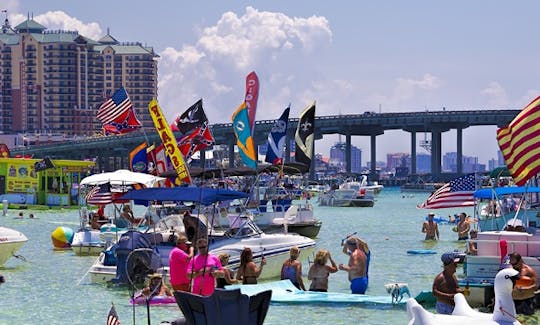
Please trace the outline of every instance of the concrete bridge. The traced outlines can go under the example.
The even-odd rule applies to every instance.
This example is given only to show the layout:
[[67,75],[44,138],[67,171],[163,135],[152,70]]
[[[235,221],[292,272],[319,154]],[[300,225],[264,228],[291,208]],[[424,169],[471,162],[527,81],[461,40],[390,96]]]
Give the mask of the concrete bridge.
[[[370,151],[371,171],[375,173],[376,153],[377,145],[376,140],[378,135],[382,135],[387,130],[402,130],[410,133],[411,155],[411,172],[416,174],[416,163],[417,133],[431,132],[431,158],[432,174],[441,175],[442,147],[442,134],[453,129],[457,131],[456,143],[457,147],[457,174],[462,174],[462,158],[463,130],[469,127],[494,125],[499,127],[506,126],[522,110],[469,110],[465,111],[432,111],[401,113],[384,113],[366,112],[362,114],[356,114],[325,116],[317,116],[315,122],[316,128],[315,139],[321,139],[326,134],[340,134],[345,136],[346,142],[346,171],[351,172],[351,136],[370,136]],[[154,129],[118,136],[108,136],[58,143],[36,145],[11,149],[12,155],[19,154],[30,154],[37,158],[48,156],[58,159],[84,159],[90,157],[96,157],[99,168],[106,171],[128,167],[129,160],[128,156],[130,151],[144,141],[160,143],[160,139]],[[229,157],[233,157],[236,140],[233,132],[232,123],[210,125],[217,144],[227,145],[229,149]],[[260,120],[256,122],[254,139],[256,144],[265,144],[269,133],[275,120]],[[289,120],[287,138],[293,139],[299,118],[293,118]],[[286,157],[290,157],[290,148],[286,147]]]

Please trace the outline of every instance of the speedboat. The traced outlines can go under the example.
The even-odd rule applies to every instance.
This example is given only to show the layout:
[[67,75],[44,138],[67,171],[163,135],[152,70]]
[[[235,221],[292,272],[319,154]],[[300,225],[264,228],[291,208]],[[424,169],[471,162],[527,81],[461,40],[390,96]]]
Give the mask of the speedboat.
[[269,200],[266,205],[262,205],[254,210],[249,210],[253,219],[257,226],[267,233],[292,232],[306,237],[315,238],[318,234],[322,225],[322,221],[315,218],[314,215],[313,206],[307,201],[304,203],[291,202],[291,200],[277,200],[275,204]]
[[[168,260],[170,251],[174,248],[175,236],[182,234],[189,238],[189,233],[207,233],[209,240],[209,253],[217,256],[222,253],[226,253],[230,255],[228,267],[233,270],[237,269],[240,263],[240,255],[243,249],[247,247],[251,248],[254,259],[257,263],[264,257],[267,262],[259,279],[270,279],[279,277],[283,261],[289,257],[289,249],[294,246],[300,248],[301,254],[300,258],[306,259],[313,254],[316,244],[314,240],[294,233],[282,234],[267,234],[260,230],[250,217],[245,216],[237,223],[238,227],[231,228],[223,233],[207,230],[205,222],[200,219],[198,224],[199,230],[194,232],[189,230],[190,224],[180,215],[169,215],[157,224],[157,228],[151,233],[144,233],[129,231],[122,236],[117,243],[101,254],[88,272],[92,283],[101,283],[109,281],[119,284],[126,284],[138,275],[132,273],[141,270],[161,273],[165,281],[169,281],[168,273],[169,269]],[[115,253],[115,259],[106,260]]]
[[11,256],[14,256],[17,251],[26,243],[28,239],[25,235],[20,232],[13,229],[4,227],[0,227],[0,266],[3,266]]
[[383,190],[384,186],[375,182],[371,184],[368,183],[367,177],[366,175],[362,175],[362,180],[360,181],[356,181],[350,180],[343,183],[339,186],[339,189],[347,190],[348,189],[353,189],[360,193],[361,192],[365,192],[370,193],[375,196],[377,196]]
[[358,191],[354,189],[334,189],[327,192],[320,194],[318,201],[320,206],[343,207],[373,207],[375,200],[374,195],[367,191]]

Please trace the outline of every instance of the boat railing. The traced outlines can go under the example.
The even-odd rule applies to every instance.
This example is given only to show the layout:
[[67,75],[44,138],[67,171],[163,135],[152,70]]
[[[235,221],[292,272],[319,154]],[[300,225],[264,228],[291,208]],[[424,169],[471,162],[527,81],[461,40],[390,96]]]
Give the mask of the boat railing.
[[[526,247],[533,246],[540,246],[540,238],[537,240],[512,240],[507,238],[497,239],[479,239],[475,238],[473,239],[469,239],[466,241],[470,243],[483,244],[493,244],[498,254],[500,254],[500,248],[498,244],[503,240],[505,240],[508,246],[508,252],[510,253],[516,251],[520,252],[518,251],[522,250],[518,247],[521,245],[525,245]],[[484,255],[477,249],[477,255],[482,256]],[[536,250],[539,252],[538,256],[540,256],[540,247]],[[537,256],[535,255],[526,255],[529,256]]]

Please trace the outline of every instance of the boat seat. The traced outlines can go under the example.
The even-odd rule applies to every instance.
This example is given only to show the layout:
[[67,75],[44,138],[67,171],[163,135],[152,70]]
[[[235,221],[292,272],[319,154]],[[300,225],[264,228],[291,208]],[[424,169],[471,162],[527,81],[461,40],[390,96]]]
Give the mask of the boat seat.
[[233,324],[262,324],[265,318],[270,304],[271,290],[264,291],[253,296],[249,296],[241,293],[240,289],[227,290],[225,289],[216,289],[214,293],[210,296],[203,296],[181,291],[175,291],[174,295],[178,305],[184,315],[185,323],[194,325],[205,324],[214,324],[218,325]]

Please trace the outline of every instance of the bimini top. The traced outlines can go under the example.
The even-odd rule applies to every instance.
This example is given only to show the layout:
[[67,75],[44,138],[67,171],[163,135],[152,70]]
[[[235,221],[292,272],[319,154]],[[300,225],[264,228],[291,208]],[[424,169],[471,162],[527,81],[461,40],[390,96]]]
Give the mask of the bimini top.
[[503,195],[517,194],[530,193],[540,193],[540,187],[512,186],[508,186],[504,187],[488,188],[478,190],[474,192],[474,198],[483,199],[490,199],[502,196]]
[[127,170],[120,169],[113,172],[106,172],[89,176],[82,179],[80,185],[90,185],[94,186],[109,183],[112,185],[120,185],[118,186],[137,184],[142,184],[147,187],[151,187],[155,185],[159,181],[165,180],[165,178],[143,173],[134,172]]
[[249,197],[247,193],[243,192],[224,189],[219,189],[203,187],[175,187],[173,188],[146,188],[138,190],[132,190],[120,198],[122,200],[126,199],[130,200],[153,201],[183,201],[196,202],[207,205],[220,201],[225,201]]

